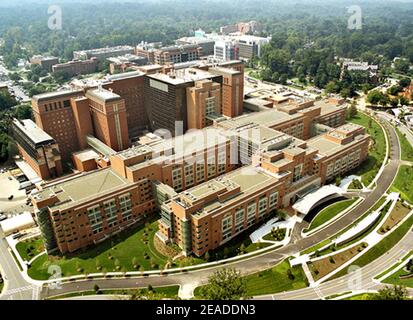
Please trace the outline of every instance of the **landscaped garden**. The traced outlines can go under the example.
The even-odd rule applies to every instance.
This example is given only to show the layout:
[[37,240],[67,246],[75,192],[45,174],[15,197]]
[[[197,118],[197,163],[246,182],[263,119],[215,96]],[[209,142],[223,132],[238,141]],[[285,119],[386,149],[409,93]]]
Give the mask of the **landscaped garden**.
[[[396,229],[392,233],[387,236],[357,259],[352,264],[362,267],[370,263],[378,258],[387,252],[395,246],[406,234],[411,228],[413,224],[413,215],[412,215]],[[329,279],[334,279],[345,275],[347,272],[346,268],[340,271],[331,278]]]
[[27,239],[17,243],[16,248],[21,258],[26,261],[30,261],[32,259],[37,255],[45,251],[43,241],[40,237],[36,237],[36,238]]
[[295,290],[307,287],[308,286],[308,282],[301,266],[291,267],[287,259],[272,268],[264,271],[246,276],[245,279],[247,283],[247,291],[248,295],[252,296],[276,293],[284,291]]
[[411,203],[413,203],[413,167],[412,167],[408,165],[402,165],[400,167],[394,183],[391,188],[391,191],[398,192],[401,194],[402,199],[406,200]]
[[357,245],[338,253],[309,263],[309,268],[315,280],[318,280],[329,274],[347,262],[358,254],[367,247],[367,244],[364,243]]
[[159,253],[155,248],[153,243],[155,234],[158,229],[156,220],[144,226],[139,226],[128,230],[92,247],[67,256],[48,256],[45,254],[39,257],[33,262],[28,270],[28,274],[34,279],[45,280],[50,277],[48,271],[49,265],[56,265],[61,267],[62,273],[61,277],[65,277],[82,274],[116,272],[137,271],[141,271],[164,268],[167,262],[167,258]]
[[401,221],[406,217],[411,210],[408,206],[399,201],[398,200],[394,208],[390,214],[387,218],[383,223],[379,230],[378,230],[380,234],[384,234],[389,231]]
[[359,179],[354,179],[350,184],[348,188],[350,190],[358,190],[363,189],[363,186]]
[[333,204],[325,208],[317,214],[313,220],[312,221],[309,227],[305,232],[308,232],[324,224],[332,219],[337,215],[347,208],[351,206],[357,199],[348,199]]
[[[243,277],[246,283],[247,292],[248,296],[255,296],[259,295],[272,294],[285,291],[301,289],[308,286],[308,282],[301,266],[291,267],[287,259],[270,269]],[[202,291],[205,286],[197,287],[194,293],[196,298],[202,298]]]
[[285,239],[286,233],[286,228],[273,228],[270,233],[269,233],[263,237],[263,240],[272,241],[281,241]]
[[388,284],[401,285],[413,288],[413,259],[410,259],[406,265],[402,268],[388,277],[383,282]]
[[386,143],[385,134],[383,130],[379,124],[374,119],[367,115],[360,112],[358,112],[356,116],[351,119],[350,122],[363,126],[371,137],[374,142],[372,147],[370,148],[368,158],[352,173],[358,176],[361,176],[362,182],[366,187],[372,182],[379,171],[382,164],[384,160],[386,153]]
[[407,161],[413,161],[413,148],[412,146],[403,133],[398,129],[396,129],[399,138],[401,149],[401,159]]
[[319,243],[307,249],[303,250],[300,254],[308,254],[313,252],[319,256],[324,255],[342,248],[356,242],[367,235],[380,221],[380,219],[374,224],[369,228],[355,238],[349,242],[339,246],[334,246],[333,244],[329,247],[320,251],[318,250],[324,247],[331,243],[333,239],[346,232],[360,222],[370,214],[374,211],[378,209],[386,201],[386,197],[384,196],[376,202],[372,208],[365,213],[354,222],[330,238],[326,239]]

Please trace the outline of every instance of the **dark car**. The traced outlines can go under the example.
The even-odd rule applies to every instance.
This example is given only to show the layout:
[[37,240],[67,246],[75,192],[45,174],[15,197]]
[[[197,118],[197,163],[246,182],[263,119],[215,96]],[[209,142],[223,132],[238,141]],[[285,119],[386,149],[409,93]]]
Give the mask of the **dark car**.
[[24,234],[17,232],[19,233],[15,233],[12,237],[14,239],[18,239],[22,237],[23,235]]
[[14,197],[14,195],[10,195],[8,198],[8,200],[12,200]]

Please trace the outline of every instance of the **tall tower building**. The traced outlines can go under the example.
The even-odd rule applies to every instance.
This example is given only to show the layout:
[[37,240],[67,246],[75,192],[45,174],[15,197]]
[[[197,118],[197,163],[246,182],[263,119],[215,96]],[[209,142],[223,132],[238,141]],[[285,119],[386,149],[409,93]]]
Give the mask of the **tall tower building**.
[[209,72],[216,75],[222,76],[222,104],[221,113],[226,116],[231,117],[235,117],[241,115],[243,112],[244,86],[244,74],[238,70],[226,68],[218,67],[213,68],[209,68]]
[[32,108],[36,124],[43,130],[55,139],[60,148],[61,156],[63,161],[70,160],[72,153],[79,150],[79,145],[78,141],[74,114],[71,105],[71,99],[84,95],[82,90],[65,90],[49,93],[42,94],[32,97]]
[[221,104],[221,84],[209,80],[196,81],[194,87],[187,88],[187,107],[188,129],[201,129],[212,124],[213,118],[220,114]]
[[129,147],[129,140],[127,122],[127,117],[125,105],[125,101],[118,95],[108,90],[99,87],[98,89],[88,90],[85,96],[89,99],[89,103],[93,126],[96,137],[108,146],[116,151],[119,151]]

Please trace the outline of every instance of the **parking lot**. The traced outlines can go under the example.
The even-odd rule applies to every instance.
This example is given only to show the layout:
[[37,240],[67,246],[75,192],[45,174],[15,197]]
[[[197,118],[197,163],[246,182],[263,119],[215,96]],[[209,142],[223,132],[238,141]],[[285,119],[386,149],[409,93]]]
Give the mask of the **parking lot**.
[[[0,210],[9,217],[19,214],[25,211],[32,211],[32,207],[26,205],[27,198],[25,190],[19,190],[19,182],[13,178],[10,172],[0,173]],[[9,199],[10,195],[14,197],[10,201]]]

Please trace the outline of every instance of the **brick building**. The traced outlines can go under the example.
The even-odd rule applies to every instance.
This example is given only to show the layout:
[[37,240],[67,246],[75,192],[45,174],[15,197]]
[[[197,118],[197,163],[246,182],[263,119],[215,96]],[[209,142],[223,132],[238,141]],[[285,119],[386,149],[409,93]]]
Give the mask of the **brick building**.
[[52,67],[57,64],[59,63],[59,59],[56,57],[48,56],[36,55],[31,58],[30,59],[30,63],[33,64],[39,65],[45,70],[49,72],[52,71]]
[[62,253],[73,252],[81,248],[98,243],[134,224],[145,221],[154,211],[155,204],[151,196],[151,185],[146,179],[133,183],[116,174],[113,170],[107,168],[78,176],[52,185],[39,192],[32,198],[36,211],[37,218],[45,241],[46,249],[50,252],[57,249]]
[[12,127],[13,135],[18,147],[19,153],[41,179],[49,179],[57,177],[63,173],[60,153],[58,144],[56,142],[53,138],[37,126],[33,121],[28,119],[22,120],[13,119]]
[[98,63],[99,63],[97,59],[95,58],[90,58],[92,59],[84,60],[75,60],[60,64],[56,64],[52,66],[52,70],[54,73],[59,72],[64,72],[69,77],[73,77],[79,75],[84,75],[93,73],[97,72]]

